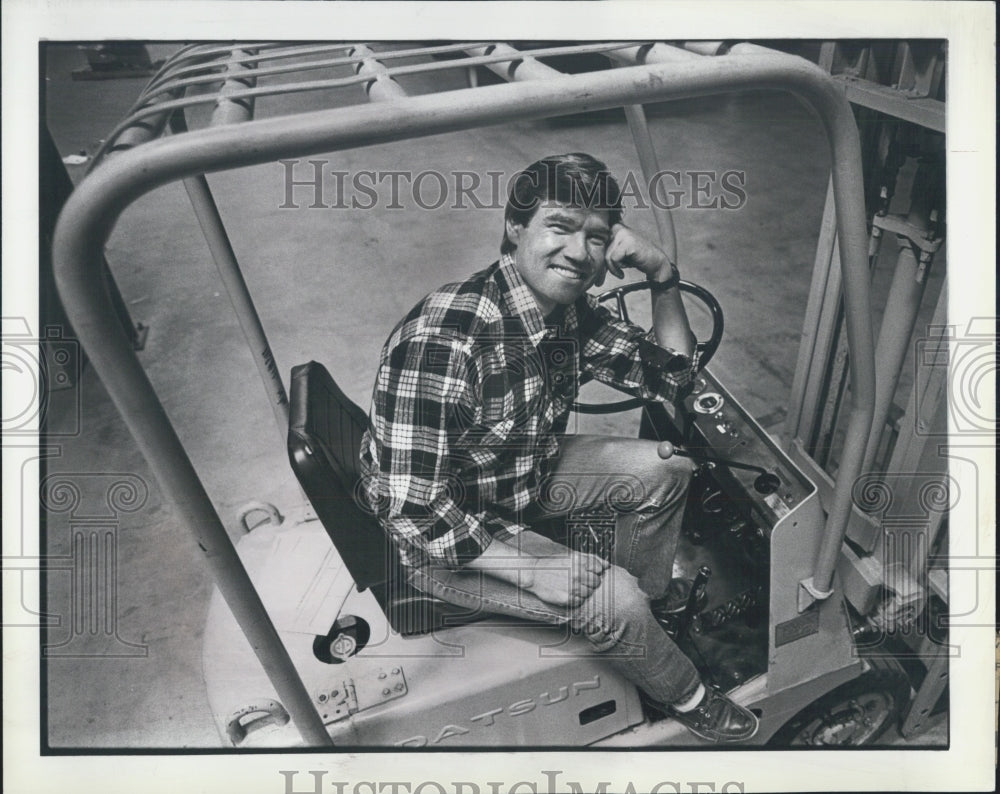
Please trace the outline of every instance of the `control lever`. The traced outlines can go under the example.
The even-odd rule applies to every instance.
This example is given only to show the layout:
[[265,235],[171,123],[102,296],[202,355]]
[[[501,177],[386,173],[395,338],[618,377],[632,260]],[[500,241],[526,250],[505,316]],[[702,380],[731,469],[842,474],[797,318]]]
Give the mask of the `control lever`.
[[[713,457],[702,453],[696,453],[671,445],[673,449],[672,454],[678,456],[701,462],[715,463],[759,473],[754,482],[754,489],[764,495],[776,492],[780,487],[781,481],[777,475],[761,467],[731,460]],[[663,455],[663,457],[669,457],[669,455]]]
[[707,586],[712,570],[707,566],[703,565],[699,569],[693,581],[687,602],[681,614],[677,617],[676,626],[676,640],[681,640],[687,636],[697,611],[697,605],[702,598]]

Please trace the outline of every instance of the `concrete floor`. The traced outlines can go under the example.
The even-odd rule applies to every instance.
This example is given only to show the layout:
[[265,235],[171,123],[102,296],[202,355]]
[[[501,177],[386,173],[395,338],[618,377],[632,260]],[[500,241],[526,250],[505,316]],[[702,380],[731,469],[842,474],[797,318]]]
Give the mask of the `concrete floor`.
[[[84,418],[79,436],[66,439],[48,469],[83,484],[83,503],[74,512],[54,514],[48,525],[49,554],[69,554],[73,524],[124,473],[149,485],[141,507],[116,518],[117,589],[112,611],[116,635],[76,633],[68,620],[50,631],[49,644],[72,641],[48,659],[47,739],[52,749],[219,747],[201,676],[201,638],[211,583],[200,552],[163,499],[140,453],[91,369],[86,370],[76,390],[55,394],[50,420],[58,427],[78,399]],[[828,173],[828,161],[818,124],[803,108],[783,96],[757,95],[675,103],[649,113],[662,165],[680,171],[744,171],[748,201],[739,211],[680,210],[674,215],[684,276],[711,289],[726,309],[727,336],[712,369],[767,427],[779,433],[793,374]],[[308,208],[308,191],[299,194],[300,209],[277,209],[284,199],[284,169],[276,164],[211,176],[211,184],[284,378],[293,365],[313,358],[326,364],[350,397],[367,407],[378,351],[396,319],[429,289],[486,265],[496,257],[503,210],[390,210],[381,205],[369,211]],[[107,245],[107,258],[134,320],[150,326],[141,360],[220,514],[235,539],[237,510],[250,499],[272,502],[285,512],[303,503],[256,372],[181,185],[156,190],[127,209]],[[598,118],[514,124],[429,138],[407,144],[374,146],[329,156],[326,170],[513,171],[546,153],[585,150],[603,158],[615,172],[639,171],[622,116],[607,113]],[[62,46],[49,50],[45,113],[61,154],[90,151],[127,109],[141,87],[141,80],[71,81],[70,71],[85,65],[81,52]],[[579,431],[635,434],[637,414],[578,419]],[[68,571],[50,577],[48,612],[69,615],[72,581]],[[638,228],[653,232],[650,214],[634,211],[628,218]],[[82,177],[83,166],[69,166],[74,181]],[[460,88],[464,75],[445,77]],[[260,116],[281,110],[260,105]],[[151,48],[154,59],[170,50]]]

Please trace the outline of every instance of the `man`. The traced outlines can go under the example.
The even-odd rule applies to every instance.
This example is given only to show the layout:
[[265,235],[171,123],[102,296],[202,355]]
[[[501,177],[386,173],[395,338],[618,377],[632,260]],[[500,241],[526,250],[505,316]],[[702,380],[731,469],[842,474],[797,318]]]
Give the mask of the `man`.
[[[362,441],[361,457],[367,500],[397,545],[411,585],[438,598],[467,607],[571,627],[664,710],[707,741],[745,741],[757,732],[756,716],[701,683],[695,667],[661,628],[650,609],[670,607],[690,591],[671,577],[691,465],[672,455],[672,446],[647,440],[564,435],[580,372],[650,400],[672,400],[695,373],[694,341],[675,286],[679,277],[672,262],[660,248],[621,223],[621,190],[602,162],[582,153],[540,159],[515,177],[506,210],[500,262],[460,283],[447,285],[422,299],[395,328],[384,347],[374,390],[369,429]],[[617,501],[614,563],[569,548],[530,529],[538,517]],[[611,316],[586,290],[603,282],[607,270],[622,278],[624,268],[637,268],[651,281],[654,326],[651,334]]]

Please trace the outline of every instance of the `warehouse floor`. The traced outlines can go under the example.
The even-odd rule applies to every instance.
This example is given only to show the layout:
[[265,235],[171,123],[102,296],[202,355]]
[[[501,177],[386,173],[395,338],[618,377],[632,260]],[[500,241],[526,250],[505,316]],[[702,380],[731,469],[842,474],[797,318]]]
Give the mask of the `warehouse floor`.
[[[55,751],[88,748],[219,748],[201,674],[201,639],[212,583],[200,551],[167,503],[91,367],[72,389],[53,393],[49,413],[50,431],[65,428],[47,462],[47,472],[78,485],[80,503],[53,511],[46,528],[49,555],[70,555],[86,516],[104,516],[116,542],[110,570],[114,591],[101,631],[87,629],[87,616],[71,616],[79,583],[70,568],[50,572],[46,612],[61,617],[48,631],[45,739]],[[819,124],[799,105],[781,95],[752,95],[684,101],[649,110],[661,164],[679,172],[744,172],[747,203],[732,212],[684,207],[674,213],[683,276],[709,288],[726,308],[726,338],[711,369],[771,433],[780,434],[796,358],[829,171]],[[502,221],[502,208],[422,210],[404,195],[405,210],[388,209],[386,199],[369,211],[312,207],[312,187],[295,187],[293,208],[286,208],[286,166],[274,164],[210,176],[210,182],[285,382],[293,365],[314,359],[326,365],[350,397],[367,408],[379,348],[397,319],[429,289],[488,265],[496,256]],[[236,539],[238,510],[252,499],[273,503],[285,514],[303,504],[271,411],[182,185],[172,184],[146,195],[126,210],[107,245],[106,257],[133,319],[149,328],[140,359],[223,520]],[[639,171],[622,115],[607,112],[595,118],[515,124],[436,136],[405,144],[373,146],[320,158],[326,171],[501,171],[508,175],[539,156],[562,151],[590,151],[619,173]],[[70,72],[87,66],[81,51],[66,45],[49,48],[45,92],[47,123],[61,155],[93,153],[102,137],[122,117],[142,86],[142,79],[73,81]],[[637,414],[578,419],[579,431],[635,434]],[[910,744],[941,744],[947,737],[940,720]],[[649,212],[634,211],[627,220],[651,234],[655,228]],[[125,498],[109,496],[124,478],[135,489]],[[309,178],[312,167],[301,162],[292,173],[297,181]],[[167,56],[172,47],[149,47],[153,59]],[[72,180],[82,179],[85,165],[68,166]],[[462,88],[464,73],[443,77]],[[79,433],[72,430],[80,409]]]

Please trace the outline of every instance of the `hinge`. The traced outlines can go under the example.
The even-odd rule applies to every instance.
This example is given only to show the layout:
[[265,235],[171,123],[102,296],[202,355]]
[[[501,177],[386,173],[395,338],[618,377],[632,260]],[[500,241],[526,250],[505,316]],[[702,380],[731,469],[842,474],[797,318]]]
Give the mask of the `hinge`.
[[408,691],[402,668],[398,666],[389,669],[379,668],[315,692],[314,703],[324,724],[340,721],[358,712],[404,696]]

